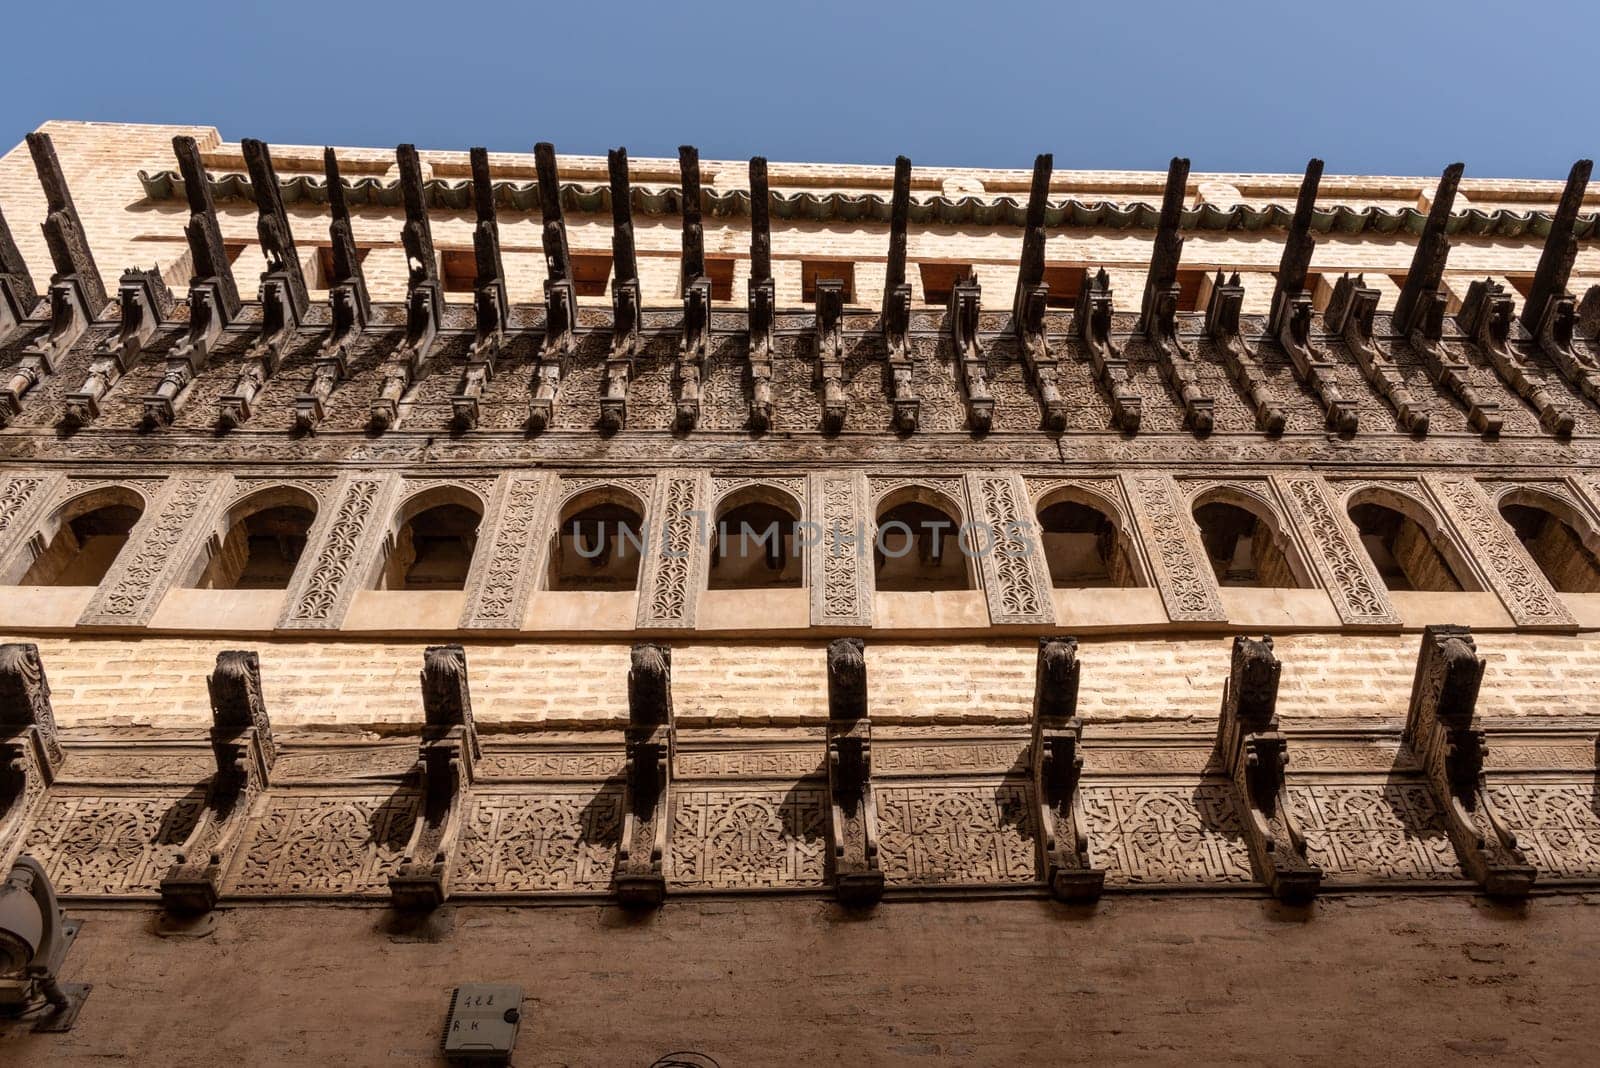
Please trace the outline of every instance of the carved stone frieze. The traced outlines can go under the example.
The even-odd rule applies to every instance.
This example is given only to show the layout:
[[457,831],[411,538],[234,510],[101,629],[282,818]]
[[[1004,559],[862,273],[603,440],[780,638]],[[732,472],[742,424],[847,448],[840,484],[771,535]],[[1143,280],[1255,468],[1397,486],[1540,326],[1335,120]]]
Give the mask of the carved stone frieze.
[[1221,885],[1249,883],[1253,878],[1249,853],[1235,809],[1230,787],[1226,782],[1193,782],[1137,786],[1086,784],[1082,789],[1090,849],[1096,865],[1106,869],[1106,884],[1127,886],[1200,884]]
[[389,894],[389,876],[395,873],[411,836],[421,798],[413,789],[404,788],[386,792],[316,789],[269,793],[263,810],[251,827],[249,839],[223,888],[228,896],[345,896],[386,898]]
[[622,822],[623,792],[613,787],[542,789],[530,794],[484,790],[474,794],[468,810],[453,883],[456,895],[546,893],[605,893],[610,889]]
[[705,787],[679,791],[674,800],[672,845],[667,879],[673,887],[720,890],[786,888],[816,888],[824,885],[826,844],[826,792],[820,787],[774,788],[753,786]]
[[1037,878],[1033,841],[1035,830],[1025,784],[1014,781],[1001,783],[964,784],[950,783],[882,786],[877,792],[879,838],[884,877],[892,885],[1033,883]]

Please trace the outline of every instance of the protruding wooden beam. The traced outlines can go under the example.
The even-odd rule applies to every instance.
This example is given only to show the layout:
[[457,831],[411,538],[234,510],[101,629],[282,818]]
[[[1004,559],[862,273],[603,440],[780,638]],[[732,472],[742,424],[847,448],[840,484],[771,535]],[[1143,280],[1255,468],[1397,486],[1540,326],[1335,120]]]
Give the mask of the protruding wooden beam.
[[991,428],[994,406],[994,399],[987,381],[987,361],[979,343],[978,335],[981,307],[981,287],[975,278],[969,277],[957,281],[951,288],[948,312],[952,349],[966,401],[969,426],[973,433],[984,434]]
[[541,142],[534,146],[543,225],[542,240],[547,270],[545,285],[546,321],[545,333],[531,385],[529,405],[529,425],[536,433],[546,429],[553,414],[553,406],[576,349],[577,299],[562,205],[556,154],[552,143]]
[[252,404],[264,384],[278,370],[286,350],[297,333],[309,305],[303,273],[268,146],[259,140],[245,139],[240,143],[251,178],[258,214],[257,231],[268,269],[260,277],[259,300],[262,305],[262,322],[258,338],[246,354],[245,365],[231,392],[219,398],[218,424],[225,429],[239,425],[250,417]]
[[1450,247],[1446,233],[1464,164],[1457,162],[1446,168],[1436,189],[1434,199],[1393,315],[1394,328],[1418,354],[1431,380],[1466,406],[1472,427],[1487,437],[1497,437],[1504,422],[1497,404],[1482,398],[1470,381],[1468,367],[1464,358],[1446,351],[1441,343],[1447,296],[1441,287]]
[[1575,415],[1559,402],[1533,373],[1522,355],[1512,350],[1509,341],[1514,312],[1514,300],[1500,283],[1487,278],[1472,282],[1456,318],[1459,328],[1474,340],[1503,380],[1539,413],[1541,427],[1558,437],[1569,438],[1575,426]]
[[53,715],[50,690],[37,645],[30,643],[0,643],[0,865],[8,870],[22,846],[29,818],[53,783],[65,759]]
[[1218,747],[1234,785],[1241,810],[1243,828],[1256,874],[1279,899],[1300,903],[1316,896],[1321,886],[1322,870],[1308,859],[1307,844],[1288,801],[1284,771],[1289,759],[1287,738],[1279,728],[1276,705],[1281,665],[1274,653],[1270,636],[1257,640],[1234,637],[1230,677],[1225,687],[1219,724]]
[[1179,233],[1190,166],[1188,158],[1174,157],[1170,162],[1152,255],[1144,292],[1138,329],[1155,347],[1163,376],[1184,405],[1186,426],[1197,434],[1209,434],[1214,426],[1215,401],[1201,388],[1193,355],[1178,339],[1176,317],[1180,292],[1178,271],[1183,241]]
[[171,315],[177,301],[158,270],[151,268],[142,270],[131,269],[124,272],[119,285],[120,322],[118,335],[103,342],[96,349],[85,379],[79,389],[66,395],[62,425],[72,428],[81,427],[96,419],[100,412],[99,402],[139,359],[157,330]]
[[354,241],[350,214],[334,148],[326,147],[324,151],[325,180],[331,214],[330,229],[332,272],[328,282],[332,326],[319,347],[312,374],[305,391],[295,398],[295,424],[299,431],[310,431],[322,421],[327,399],[348,374],[351,352],[371,318],[370,300],[362,268],[360,252]]
[[827,651],[829,714],[826,735],[826,755],[830,800],[828,824],[829,865],[828,873],[840,902],[874,905],[882,896],[885,878],[881,866],[871,762],[871,724],[868,710],[864,642],[856,638],[842,638],[831,641]]
[[625,735],[626,753],[623,806],[624,822],[615,864],[614,883],[619,900],[628,905],[659,906],[665,898],[664,857],[669,846],[672,820],[670,795],[675,734],[671,695],[671,648],[650,642],[633,645],[628,679],[629,722]]
[[706,271],[701,208],[701,184],[698,151],[692,146],[681,146],[679,150],[681,185],[683,322],[679,355],[674,374],[675,428],[682,433],[692,430],[699,420],[705,364],[708,355],[712,299],[712,285]]
[[1018,336],[1022,359],[1040,401],[1043,429],[1059,433],[1066,429],[1066,409],[1057,378],[1058,361],[1049,351],[1045,323],[1049,292],[1045,279],[1046,257],[1045,219],[1054,157],[1049,153],[1036,156],[1027,208],[1017,285],[1013,305],[1013,327]]
[[758,434],[770,430],[773,414],[772,375],[773,326],[775,310],[775,281],[772,275],[769,209],[770,199],[766,158],[753,156],[749,165],[751,208],[751,270],[748,286],[748,308],[749,330],[748,365],[751,382],[751,403],[750,428]]
[[445,310],[437,257],[432,239],[420,159],[414,145],[401,144],[396,151],[400,183],[406,218],[401,235],[408,263],[407,319],[405,337],[390,355],[380,390],[371,407],[371,422],[374,429],[385,430],[397,424],[401,400],[431,369],[431,357]]
[[843,282],[838,279],[818,279],[815,285],[815,317],[814,338],[816,354],[816,379],[822,394],[822,430],[828,434],[837,434],[843,429],[848,410],[848,401],[844,389],[842,321],[843,309]]
[[1079,790],[1083,759],[1081,752],[1081,721],[1076,713],[1080,673],[1076,638],[1043,638],[1039,640],[1030,760],[1039,815],[1039,863],[1041,875],[1055,898],[1074,901],[1098,899],[1103,888],[1105,871],[1094,867],[1088,848],[1087,827]]
[[1310,229],[1324,162],[1313,158],[1307,165],[1278,270],[1269,319],[1269,330],[1288,356],[1298,378],[1314,394],[1324,411],[1326,428],[1341,434],[1354,434],[1358,428],[1358,411],[1354,400],[1344,395],[1334,360],[1310,344],[1310,328],[1316,310],[1306,284],[1315,243]]
[[1269,383],[1259,362],[1242,335],[1240,327],[1244,289],[1237,272],[1228,278],[1220,269],[1214,279],[1206,311],[1205,328],[1208,336],[1216,343],[1231,378],[1250,401],[1258,430],[1274,435],[1282,433],[1286,425],[1285,411]]
[[493,185],[486,148],[476,147],[470,150],[473,197],[476,219],[474,234],[475,283],[474,290],[475,335],[457,392],[451,397],[453,426],[458,430],[469,430],[478,426],[481,396],[493,376],[509,325],[509,304],[498,230]]
[[888,255],[881,327],[887,351],[894,427],[903,434],[916,430],[920,416],[920,398],[916,395],[913,377],[914,365],[911,357],[908,338],[910,320],[911,288],[906,279],[906,257],[910,199],[911,163],[906,156],[896,158],[891,204],[890,242]]
[[27,265],[18,248],[4,215],[0,211],[0,340],[4,340],[31,316],[39,300],[38,292]]
[[1576,300],[1567,287],[1578,249],[1574,228],[1592,170],[1592,160],[1583,159],[1573,165],[1543,248],[1532,286],[1521,316],[1522,325],[1538,340],[1541,348],[1556,365],[1563,377],[1593,403],[1600,404],[1600,362],[1588,351],[1580,350],[1573,345],[1576,317]]
[[194,138],[180,135],[172,140],[184,181],[190,216],[185,231],[192,262],[192,275],[189,288],[189,327],[187,335],[169,350],[164,375],[154,391],[142,399],[144,425],[150,427],[169,425],[176,415],[181,399],[192,380],[209,362],[214,347],[223,330],[237,317],[242,305],[218,224],[209,180]]
[[1366,285],[1363,276],[1344,274],[1338,281],[1324,315],[1324,323],[1329,333],[1342,337],[1368,382],[1386,400],[1394,411],[1400,428],[1419,437],[1427,433],[1430,417],[1427,405],[1411,393],[1392,358],[1379,345],[1373,335],[1373,321],[1379,298],[1378,291]]
[[1137,433],[1141,422],[1142,400],[1130,381],[1126,358],[1111,337],[1113,297],[1109,276],[1102,268],[1092,272],[1085,272],[1075,311],[1075,328],[1087,353],[1097,381],[1110,402],[1113,427],[1126,433]]
[[600,404],[600,427],[604,433],[614,433],[626,424],[627,396],[639,347],[641,292],[638,276],[631,206],[631,189],[626,148],[618,148],[609,153],[608,162],[613,229],[613,278],[612,283],[613,325],[611,343],[605,367]]

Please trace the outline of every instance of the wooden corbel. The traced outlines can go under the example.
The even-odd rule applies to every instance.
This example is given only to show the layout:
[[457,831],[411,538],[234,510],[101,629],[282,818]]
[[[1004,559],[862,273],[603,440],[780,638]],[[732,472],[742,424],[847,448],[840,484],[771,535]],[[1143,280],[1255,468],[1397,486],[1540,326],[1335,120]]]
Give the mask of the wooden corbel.
[[769,208],[770,197],[766,158],[752,157],[749,166],[751,209],[751,273],[748,282],[748,368],[751,388],[750,429],[758,435],[771,429],[773,415],[772,382],[773,327],[775,312],[775,281],[772,275]]
[[1592,169],[1592,160],[1579,160],[1573,166],[1551,225],[1521,318],[1522,325],[1532,334],[1566,380],[1593,403],[1600,404],[1600,363],[1591,353],[1575,349],[1576,300],[1567,288],[1578,247],[1573,231]]
[[431,359],[444,313],[444,300],[430,225],[420,161],[414,145],[401,144],[396,151],[400,183],[406,218],[401,234],[408,264],[407,314],[404,338],[388,357],[378,396],[371,402],[371,427],[382,432],[398,423],[402,399],[431,370]]
[[1263,369],[1241,334],[1240,319],[1244,290],[1237,272],[1226,279],[1220,269],[1214,279],[1206,310],[1205,329],[1221,353],[1230,377],[1249,400],[1255,416],[1257,429],[1272,435],[1282,434],[1286,424],[1286,413],[1268,382]]
[[311,431],[322,421],[328,398],[349,373],[351,352],[371,318],[370,300],[361,264],[361,255],[354,242],[350,215],[335,152],[330,146],[324,153],[325,177],[331,214],[330,231],[332,268],[328,286],[332,326],[320,345],[314,362],[313,373],[304,392],[295,397],[295,427],[302,432]]
[[1017,333],[1021,357],[1041,404],[1043,429],[1053,432],[1065,431],[1067,422],[1065,405],[1057,378],[1057,359],[1049,352],[1045,324],[1045,313],[1048,306],[1049,288],[1045,280],[1046,242],[1045,219],[1053,162],[1052,154],[1041,154],[1036,157],[1027,209],[1017,285],[1013,306],[1013,327]]
[[1281,666],[1273,651],[1271,637],[1254,640],[1240,636],[1234,638],[1230,678],[1225,687],[1219,725],[1218,748],[1234,786],[1241,809],[1243,827],[1256,875],[1280,901],[1304,902],[1318,895],[1323,872],[1307,858],[1307,845],[1287,798],[1284,772],[1289,760],[1286,737],[1280,730],[1275,710]]
[[258,237],[268,265],[260,280],[259,299],[262,306],[262,324],[257,338],[246,353],[243,369],[232,391],[219,398],[218,424],[225,429],[238,426],[250,417],[252,404],[262,387],[277,371],[309,308],[309,299],[298,255],[267,144],[247,137],[241,143],[258,209]]
[[1411,393],[1392,358],[1380,348],[1373,335],[1373,323],[1379,299],[1379,291],[1366,285],[1363,275],[1343,274],[1336,284],[1323,318],[1327,331],[1342,338],[1368,382],[1388,403],[1395,412],[1399,428],[1418,437],[1427,435],[1430,419],[1429,408]]
[[660,906],[665,896],[664,862],[669,843],[672,816],[670,789],[675,740],[671,695],[671,649],[663,644],[637,643],[632,648],[628,682],[629,702],[623,804],[624,821],[615,865],[614,884],[619,900],[627,905]]
[[27,821],[55,779],[65,759],[54,722],[50,691],[37,645],[30,643],[7,643],[0,646],[0,862],[7,870],[21,848]]
[[461,645],[428,646],[421,675],[425,720],[418,758],[413,774],[420,780],[423,793],[422,806],[409,843],[396,871],[389,879],[392,905],[402,909],[431,909],[445,902],[463,826],[466,802],[481,753],[472,713],[465,652]]
[[886,350],[893,426],[900,434],[909,434],[917,429],[920,419],[920,399],[915,392],[914,364],[909,343],[911,288],[906,279],[906,261],[910,199],[911,163],[906,156],[896,158],[891,204],[890,246],[887,260],[881,328]]
[[1315,312],[1312,295],[1305,286],[1315,245],[1311,225],[1324,162],[1313,158],[1306,168],[1276,278],[1269,319],[1269,332],[1284,350],[1301,382],[1312,392],[1325,412],[1326,429],[1348,436],[1358,430],[1358,412],[1355,401],[1344,396],[1334,361],[1310,343],[1310,331]]
[[994,401],[987,379],[987,360],[980,347],[977,335],[981,308],[981,288],[975,278],[969,277],[958,281],[952,286],[948,312],[952,346],[966,399],[970,429],[977,434],[987,433],[992,425]]
[[48,204],[43,230],[54,268],[48,291],[51,325],[43,338],[35,338],[22,352],[20,361],[0,391],[0,426],[8,425],[20,412],[23,399],[40,381],[56,372],[63,357],[106,306],[108,299],[49,134],[32,132],[25,137]]
[[509,324],[509,305],[498,231],[493,187],[486,148],[476,147],[469,150],[476,221],[474,235],[475,284],[474,289],[475,334],[457,391],[451,398],[453,427],[458,430],[469,430],[478,427],[482,394],[493,377]]
[[62,423],[66,427],[82,427],[97,418],[100,412],[99,403],[121,378],[142,356],[144,349],[162,323],[170,317],[176,302],[175,297],[156,269],[126,270],[119,282],[120,326],[118,336],[108,339],[96,348],[84,381],[78,390],[66,395]]
[[1471,283],[1456,319],[1458,327],[1475,341],[1503,380],[1538,412],[1541,427],[1560,438],[1570,438],[1575,426],[1575,416],[1556,401],[1540,381],[1532,376],[1523,357],[1510,349],[1509,340],[1514,314],[1514,300],[1499,283],[1487,278]]
[[2,211],[0,211],[0,341],[8,341],[11,335],[23,327],[25,321],[31,317],[39,301],[38,292],[28,267],[17,246]]
[[843,281],[836,279],[818,279],[815,286],[815,314],[816,378],[822,394],[822,427],[825,434],[838,434],[843,428],[848,408],[848,401],[844,389],[842,321],[843,309]]
[[885,883],[880,861],[876,803],[871,778],[871,725],[868,711],[864,643],[860,638],[840,638],[830,642],[827,654],[829,713],[826,735],[826,750],[830,803],[828,827],[829,869],[837,899],[848,904],[873,904],[881,899]]
[[631,192],[626,149],[620,148],[609,152],[608,160],[613,226],[613,325],[600,400],[600,428],[605,433],[615,433],[626,425],[628,392],[639,348],[641,301],[631,209]]
[[209,735],[217,769],[207,787],[205,808],[159,887],[164,907],[177,912],[206,912],[215,906],[219,897],[221,876],[242,840],[245,824],[255,797],[268,786],[276,752],[260,680],[258,655],[253,651],[221,651],[208,681],[213,720]]
[[1097,381],[1110,402],[1113,427],[1126,433],[1137,433],[1141,420],[1141,399],[1130,379],[1127,361],[1111,337],[1113,302],[1109,276],[1102,268],[1085,274],[1075,311],[1075,326],[1079,337],[1087,352]]
[[1155,347],[1163,377],[1184,405],[1186,426],[1196,434],[1209,434],[1214,427],[1215,401],[1201,388],[1193,355],[1178,339],[1176,317],[1181,290],[1178,281],[1178,270],[1183,242],[1179,234],[1189,169],[1189,159],[1174,157],[1169,166],[1160,216],[1144,293],[1138,329]]
[[547,270],[545,283],[546,325],[531,386],[528,423],[535,434],[547,429],[553,415],[555,399],[568,372],[576,349],[577,295],[562,207],[556,154],[552,144],[541,142],[534,146],[542,217],[542,242]]
[[146,428],[170,425],[192,380],[207,366],[223,330],[239,315],[242,304],[217,221],[209,181],[194,138],[180,135],[172,140],[185,185],[190,217],[185,232],[192,263],[192,275],[188,292],[189,326],[187,334],[168,351],[163,376],[153,392],[142,398],[142,421]]
[[682,433],[695,429],[700,415],[705,364],[708,355],[711,320],[712,288],[706,268],[701,209],[701,186],[698,151],[692,146],[679,146],[679,162],[681,181],[682,257],[681,264],[683,315],[679,353],[674,372],[675,429]]
[[1404,740],[1421,763],[1464,872],[1493,896],[1524,897],[1531,888],[1537,873],[1518,846],[1515,835],[1504,823],[1488,793],[1483,769],[1487,751],[1485,732],[1475,726],[1475,707],[1486,662],[1477,655],[1469,627],[1429,625],[1424,630],[1404,736]]
[[1045,638],[1039,640],[1030,759],[1040,820],[1039,867],[1045,881],[1055,898],[1072,901],[1093,900],[1102,893],[1105,871],[1094,867],[1088,851],[1087,827],[1079,792],[1083,759],[1081,753],[1081,722],[1076,713],[1080,671],[1075,638]]
[[1450,248],[1446,233],[1456,192],[1464,167],[1460,162],[1445,169],[1438,185],[1430,211],[1393,314],[1394,329],[1417,352],[1431,381],[1459,400],[1468,410],[1470,425],[1486,437],[1497,437],[1504,423],[1497,404],[1483,399],[1471,384],[1465,359],[1448,354],[1441,343],[1447,298],[1441,287]]

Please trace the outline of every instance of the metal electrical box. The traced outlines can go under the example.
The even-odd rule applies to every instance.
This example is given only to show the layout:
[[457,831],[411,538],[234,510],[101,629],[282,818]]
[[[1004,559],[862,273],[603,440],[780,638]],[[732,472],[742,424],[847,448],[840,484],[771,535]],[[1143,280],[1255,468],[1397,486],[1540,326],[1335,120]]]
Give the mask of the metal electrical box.
[[443,1053],[450,1060],[482,1064],[502,1064],[508,1061],[517,1039],[520,1023],[520,1008],[523,992],[521,987],[507,984],[465,984],[456,988],[452,995],[443,1036]]

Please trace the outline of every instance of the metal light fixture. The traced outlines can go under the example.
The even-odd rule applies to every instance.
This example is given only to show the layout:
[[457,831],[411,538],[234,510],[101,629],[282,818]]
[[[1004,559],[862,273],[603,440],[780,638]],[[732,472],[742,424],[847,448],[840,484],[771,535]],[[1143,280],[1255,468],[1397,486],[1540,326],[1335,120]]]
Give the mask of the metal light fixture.
[[66,918],[43,867],[29,855],[19,856],[0,888],[0,1018],[33,1020],[35,1031],[68,1031],[90,989],[89,985],[59,982],[59,968],[80,927],[80,922]]

